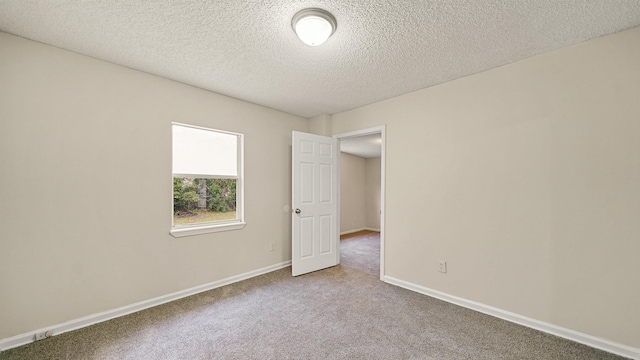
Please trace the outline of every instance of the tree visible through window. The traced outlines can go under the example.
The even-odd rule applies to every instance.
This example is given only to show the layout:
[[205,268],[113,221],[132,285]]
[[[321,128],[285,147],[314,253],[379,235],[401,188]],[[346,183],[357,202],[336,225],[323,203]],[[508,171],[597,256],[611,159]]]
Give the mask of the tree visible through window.
[[204,179],[181,177],[174,177],[174,225],[213,221],[230,220],[236,219],[236,179]]
[[242,194],[241,179],[242,169],[242,135],[187,125],[173,123],[173,227],[203,226],[242,222]]

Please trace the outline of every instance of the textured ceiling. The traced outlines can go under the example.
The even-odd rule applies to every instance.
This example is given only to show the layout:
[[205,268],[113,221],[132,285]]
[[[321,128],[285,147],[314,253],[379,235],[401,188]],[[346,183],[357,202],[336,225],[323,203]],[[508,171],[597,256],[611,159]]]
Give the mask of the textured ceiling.
[[373,134],[354,137],[346,138],[340,140],[340,151],[346,153],[364,158],[372,158],[381,156],[381,133]]
[[[358,0],[274,0],[249,1],[227,0],[206,1],[136,0],[82,1],[72,0],[1,0],[0,5],[0,30],[258,104],[306,117],[325,113],[332,114],[479,72],[548,51],[640,25],[640,0],[411,0],[402,1]],[[299,41],[290,27],[291,18],[297,11],[309,7],[321,7],[333,13],[339,23],[336,33],[322,46],[310,47]]]

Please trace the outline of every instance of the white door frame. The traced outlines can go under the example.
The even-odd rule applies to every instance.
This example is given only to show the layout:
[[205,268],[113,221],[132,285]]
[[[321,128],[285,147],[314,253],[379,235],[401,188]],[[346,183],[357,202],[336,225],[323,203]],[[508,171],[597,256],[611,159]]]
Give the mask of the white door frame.
[[[376,127],[368,128],[334,135],[332,136],[340,141],[343,139],[357,137],[374,134],[381,134],[381,177],[380,220],[380,280],[384,281],[385,271],[384,259],[385,243],[385,210],[386,188],[385,184],[386,180],[386,125],[382,125]],[[339,161],[340,157],[338,157],[338,212],[337,216],[338,226],[338,233],[340,226],[339,220],[340,218],[340,179],[341,165]],[[339,262],[340,251],[337,251],[338,261]],[[340,240],[338,235],[338,244]]]

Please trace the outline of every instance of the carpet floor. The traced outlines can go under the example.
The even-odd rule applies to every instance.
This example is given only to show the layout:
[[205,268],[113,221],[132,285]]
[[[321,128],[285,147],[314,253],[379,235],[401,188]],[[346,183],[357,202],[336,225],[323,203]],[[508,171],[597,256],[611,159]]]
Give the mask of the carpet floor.
[[341,265],[293,278],[290,267],[95,325],[36,342],[0,353],[1,360],[37,359],[537,359],[623,359],[618,356],[505,321],[379,281],[379,234],[370,232],[345,237],[341,242]]

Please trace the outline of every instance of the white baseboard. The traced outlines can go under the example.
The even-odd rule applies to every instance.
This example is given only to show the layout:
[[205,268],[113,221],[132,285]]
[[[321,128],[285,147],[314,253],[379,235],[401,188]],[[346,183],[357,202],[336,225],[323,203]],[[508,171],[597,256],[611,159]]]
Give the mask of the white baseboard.
[[277,270],[291,265],[291,261],[284,262],[230,277],[217,281],[176,292],[107,311],[86,316],[59,324],[36,330],[23,334],[0,340],[0,351],[2,351],[27,344],[35,341],[35,334],[49,331],[53,336],[92,325],[156,306],[220,287]]
[[363,231],[369,231],[380,232],[380,229],[376,229],[367,227],[363,227],[365,228],[361,228],[352,230],[345,231],[340,233],[340,236],[358,232]]
[[385,276],[384,281],[390,284],[394,285],[429,296],[457,305],[505,320],[538,330],[609,352],[634,359],[640,360],[640,349],[599,338],[555,325],[530,318],[514,313],[480,303],[455,296],[391,277]]

